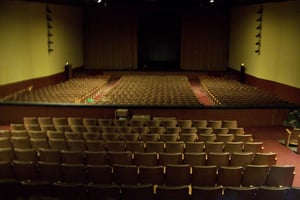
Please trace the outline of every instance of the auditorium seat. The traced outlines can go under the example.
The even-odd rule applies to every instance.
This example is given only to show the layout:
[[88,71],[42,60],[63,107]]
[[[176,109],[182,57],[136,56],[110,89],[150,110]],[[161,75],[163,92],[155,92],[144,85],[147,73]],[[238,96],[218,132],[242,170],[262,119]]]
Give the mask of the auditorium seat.
[[205,143],[203,142],[185,142],[185,152],[191,153],[195,153],[199,152],[197,153],[203,152]]
[[158,164],[157,153],[155,152],[134,152],[134,164],[138,166],[156,166]]
[[16,160],[22,161],[26,161],[37,162],[38,158],[38,156],[36,150],[31,148],[25,149],[14,148],[14,152],[16,157]]
[[62,171],[61,164],[57,162],[52,162],[38,161],[37,165],[39,170],[39,178],[41,181],[45,181],[51,183],[57,182],[59,181],[63,181]]
[[180,200],[189,200],[190,196],[189,195],[189,187],[188,185],[176,186],[172,186],[158,185],[156,189],[156,199],[163,200],[175,200],[173,199]]
[[108,165],[92,165],[88,164],[86,165],[87,175],[87,179],[89,183],[96,184],[113,184],[113,170],[112,166]]
[[141,184],[145,184],[160,185],[164,184],[164,167],[161,165],[157,166],[141,166],[139,167],[139,171],[138,182]]
[[158,159],[159,164],[165,166],[170,164],[174,164],[174,165],[178,164],[182,164],[182,153],[165,153],[161,152],[160,154],[159,152],[159,161]]
[[269,170],[269,166],[267,165],[247,165],[244,170],[244,173],[242,181],[242,186],[249,187],[260,187],[266,184],[268,174]]
[[[194,186],[193,185],[192,190],[191,200],[202,200],[200,199],[207,200],[221,200],[222,198],[223,187],[221,186]],[[232,198],[231,200],[233,200]]]
[[220,185],[224,187],[239,187],[241,184],[243,173],[243,167],[241,166],[220,166],[218,169],[217,181],[217,185]]
[[196,165],[192,167],[192,186],[214,186],[216,185],[217,175],[217,166],[215,165]]
[[286,187],[273,187],[261,186],[263,187],[259,187],[257,191],[256,200],[263,200],[267,199],[278,200],[286,200],[288,196],[288,188]]
[[141,200],[139,199],[148,200],[153,200],[155,199],[153,185],[151,184],[144,184],[140,185],[122,185],[121,188],[121,199],[126,200]]
[[266,185],[268,186],[279,187],[292,187],[295,174],[295,166],[291,165],[272,165],[269,172]]
[[113,173],[114,183],[116,183],[118,185],[128,184],[133,185],[137,185],[138,181],[138,169],[136,165],[124,165],[116,164],[114,165],[113,166]]
[[184,155],[183,163],[185,164],[189,164],[191,166],[201,165],[205,165],[206,163],[206,153],[204,152],[199,153],[195,153],[185,152]]
[[257,189],[256,187],[225,187],[224,190],[224,194],[222,198],[222,200],[239,200],[237,199],[246,200],[254,200],[256,195]]
[[165,184],[168,185],[172,186],[189,185],[191,182],[191,176],[190,169],[190,165],[186,164],[172,165],[174,164],[168,164],[167,166],[166,164],[165,180]]
[[251,164],[254,156],[255,155],[251,152],[233,152],[231,153],[230,162],[230,166],[241,166],[245,167],[250,164]]
[[219,167],[222,166],[229,166],[229,162],[230,154],[229,152],[209,152],[211,153],[207,153],[207,165],[215,165]]

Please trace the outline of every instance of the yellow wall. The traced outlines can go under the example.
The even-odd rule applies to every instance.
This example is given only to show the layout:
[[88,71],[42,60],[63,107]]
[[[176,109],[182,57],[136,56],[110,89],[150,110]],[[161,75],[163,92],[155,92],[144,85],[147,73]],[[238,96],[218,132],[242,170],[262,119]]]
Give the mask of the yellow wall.
[[300,0],[294,1],[275,3],[268,3],[263,5],[263,13],[261,47],[261,52],[260,56],[255,53],[257,38],[255,37],[258,32],[255,28],[259,25],[256,21],[259,15],[255,12],[259,11],[260,5],[255,5],[232,8],[231,13],[230,44],[230,48],[229,67],[239,70],[242,62],[246,65],[246,73],[255,77],[280,83],[298,88],[300,88],[300,32]]
[[65,63],[69,61],[74,67],[83,66],[82,47],[82,10],[76,7],[57,5],[49,5],[49,8],[53,11],[52,15],[53,21],[52,23],[53,27],[52,31],[53,35],[53,52],[48,53],[47,26],[46,13],[46,4],[42,3],[33,3],[13,1],[0,1],[0,85],[3,85],[39,77],[43,77],[63,72]]

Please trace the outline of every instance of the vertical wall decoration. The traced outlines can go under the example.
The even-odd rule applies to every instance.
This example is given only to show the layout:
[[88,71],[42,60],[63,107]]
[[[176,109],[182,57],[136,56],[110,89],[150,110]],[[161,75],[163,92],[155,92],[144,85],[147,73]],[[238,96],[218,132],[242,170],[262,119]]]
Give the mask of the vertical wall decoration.
[[53,42],[53,38],[52,29],[53,29],[52,22],[52,11],[47,4],[46,9],[46,13],[47,17],[46,15],[47,21],[47,30],[48,46],[48,53],[50,53],[54,50],[52,46]]
[[255,21],[259,24],[258,25],[256,28],[257,32],[258,31],[256,35],[257,40],[256,45],[255,54],[256,52],[259,56],[261,53],[261,44],[262,32],[262,28],[263,12],[263,5],[261,5],[261,6],[257,12],[256,12],[258,16],[257,20]]

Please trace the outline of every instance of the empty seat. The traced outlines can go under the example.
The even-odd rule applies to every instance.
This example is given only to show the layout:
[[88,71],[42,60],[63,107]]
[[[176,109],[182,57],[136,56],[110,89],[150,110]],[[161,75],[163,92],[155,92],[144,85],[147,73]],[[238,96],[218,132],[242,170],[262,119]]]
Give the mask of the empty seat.
[[245,142],[243,143],[248,142],[252,142],[253,140],[253,135],[251,134],[235,134],[234,137],[234,141],[237,142]]
[[178,185],[176,186],[183,185],[189,185],[191,182],[190,165],[186,164],[181,164],[179,165],[167,165],[166,168],[165,181],[166,179],[166,185]]
[[62,150],[61,153],[62,162],[64,163],[73,164],[82,164],[86,163],[84,161],[84,155],[82,151],[66,150]]
[[212,134],[213,132],[213,128],[211,127],[197,127],[198,130],[197,131],[198,134]]
[[154,152],[159,153],[164,152],[165,148],[165,143],[163,142],[151,142],[150,141],[146,142],[146,144],[145,151],[148,152]]
[[166,142],[165,145],[165,152],[168,153],[183,153],[184,151],[184,146],[185,148],[184,144],[185,145],[183,141],[179,141],[175,142]]
[[198,152],[194,153],[190,153],[186,152],[184,155],[184,158],[183,163],[185,164],[189,164],[190,166],[201,165],[205,165],[206,163],[206,154],[205,152],[197,153]]
[[295,166],[291,165],[272,165],[269,172],[266,185],[268,186],[281,187],[292,187],[295,174]]
[[134,164],[138,166],[156,166],[157,164],[157,153],[155,152],[135,152],[134,155]]
[[208,120],[207,123],[207,127],[217,128],[221,128],[222,126],[222,120]]
[[277,161],[277,156],[275,152],[262,153],[258,152],[254,154],[254,158],[253,159],[252,164],[257,165],[267,165],[271,166],[272,165],[276,165]]
[[12,148],[0,148],[0,159],[1,163],[3,161],[11,163],[15,158],[15,156],[14,152]]
[[229,130],[228,128],[214,128],[213,131],[213,133],[217,135],[220,134],[228,134]]
[[144,184],[142,185],[122,185],[121,188],[121,199],[126,200],[141,200],[139,199],[148,200],[154,200],[153,184]]
[[249,187],[258,187],[262,186],[266,184],[267,176],[268,176],[269,166],[267,165],[247,165],[244,170],[244,173],[242,181],[242,186]]
[[15,148],[26,149],[31,148],[30,141],[28,137],[12,137],[11,138],[10,137],[11,143],[14,149]]
[[257,188],[255,187],[225,187],[224,190],[224,195],[222,199],[227,200],[236,200],[240,199],[245,200],[254,200],[256,195]]
[[88,126],[98,126],[98,120],[95,118],[82,118],[82,124],[87,127]]
[[79,131],[75,132],[74,131],[72,132],[64,132],[65,138],[68,140],[76,140],[83,139],[83,137],[82,132],[77,132]]
[[216,134],[216,141],[221,142],[232,142],[234,139],[234,135],[232,134]]
[[288,196],[288,187],[271,187],[261,186],[263,187],[259,187],[257,191],[256,200],[263,200],[267,199],[278,200],[286,200]]
[[138,182],[138,169],[136,165],[114,165],[113,168],[113,172],[114,182],[119,185],[126,184],[136,185]]
[[70,164],[64,163],[60,166],[62,167],[62,171],[64,179],[64,182],[69,183],[86,183],[87,181],[85,165],[83,164]]
[[0,139],[0,147],[3,148],[12,148],[12,143],[11,145],[10,138],[8,137],[3,137],[1,138]]
[[66,141],[67,143],[68,148],[69,150],[80,151],[85,151],[86,149],[86,145],[84,144],[86,144],[85,140],[81,139],[70,139]]
[[68,150],[68,148],[67,143],[65,139],[61,139],[49,138],[48,143],[49,141],[49,145],[51,149],[67,150]]
[[207,127],[207,120],[192,120],[192,126],[195,127]]
[[88,151],[106,151],[106,146],[104,141],[98,140],[87,140],[85,143],[86,147]]
[[193,185],[192,190],[191,200],[201,200],[199,199],[208,200],[218,200],[222,199],[223,186],[194,186]]
[[62,171],[61,166],[61,164],[57,162],[49,162],[39,161],[38,164],[39,173],[39,177],[41,181],[46,181],[51,183],[61,181],[63,181]]
[[147,184],[160,185],[164,183],[164,167],[160,165],[161,166],[141,166],[139,167],[139,171],[138,182],[141,184]]
[[182,186],[172,186],[158,185],[156,189],[156,197],[157,199],[166,200],[175,200],[173,199],[180,200],[189,200],[190,196],[189,195],[189,187],[188,185]]
[[174,142],[178,141],[179,137],[179,134],[161,134],[160,136],[160,140],[164,142]]
[[155,142],[159,141],[160,135],[161,134],[141,134],[141,140],[143,140],[145,142]]
[[101,138],[101,134],[98,132],[84,132],[82,135],[82,136],[86,141],[91,140],[99,140]]
[[135,152],[144,152],[145,150],[145,143],[142,141],[127,141],[125,142],[126,150],[126,151],[130,151],[134,153]]
[[203,152],[204,148],[204,142],[186,142],[185,145],[185,152],[194,153],[199,152],[197,153]]
[[28,161],[37,162],[38,158],[38,156],[36,150],[30,148],[28,149],[21,149],[15,148],[14,151],[15,155],[17,160],[22,161]]
[[46,149],[43,148],[39,149],[39,159],[40,161],[49,162],[53,162],[60,163],[61,161],[61,157],[60,150],[58,149]]
[[252,152],[254,153],[259,152],[263,152],[263,142],[246,142],[244,143],[244,147],[243,151],[246,152]]
[[251,152],[232,152],[231,154],[230,161],[230,165],[233,166],[244,166],[244,167],[252,163],[253,158],[254,154]]
[[125,145],[124,141],[107,141],[105,142],[106,146],[106,150],[109,151],[115,151],[119,152],[121,151],[125,151]]
[[207,154],[207,165],[215,165],[219,167],[222,166],[228,166],[229,164],[230,153],[228,152],[211,152]]
[[195,133],[181,133],[179,137],[179,140],[185,142],[194,142],[198,140],[198,135]]
[[133,156],[132,152],[126,151],[122,151],[124,152],[108,152],[108,157],[110,161],[110,164],[113,165],[121,164],[126,165],[131,165],[133,163],[132,154]]
[[243,150],[244,143],[242,142],[225,142],[224,148],[224,152],[231,152],[229,153],[238,152],[242,152]]
[[198,134],[198,141],[203,142],[214,142],[216,139],[216,135],[214,134]]
[[87,191],[87,195],[88,199],[100,199],[101,196],[101,200],[119,200],[120,198],[120,187],[114,184],[88,184],[86,189]]
[[238,127],[237,120],[223,120],[222,125],[222,127],[227,128],[237,128]]
[[183,128],[191,128],[193,123],[192,120],[187,120],[189,119],[185,120],[177,120],[177,126]]
[[85,158],[85,160],[86,164],[91,165],[108,165],[109,163],[108,157],[106,156],[108,156],[106,151],[89,151],[89,150],[84,152]]
[[198,166],[193,166],[192,169],[192,186],[214,186],[216,185],[217,177],[217,166],[213,165],[200,165]]
[[29,135],[27,130],[11,130],[11,137],[29,137]]
[[113,182],[113,170],[112,166],[106,165],[92,165],[88,164],[87,166],[86,164],[87,172],[87,179],[89,183],[98,184],[112,184]]
[[39,139],[47,139],[47,136],[46,131],[28,131],[28,134],[30,138]]
[[224,142],[206,142],[205,145],[205,151],[206,153],[215,152],[223,152]]
[[182,154],[180,153],[159,153],[159,164],[160,164],[164,166],[171,164],[177,165],[178,164],[182,164]]
[[217,180],[217,184],[226,187],[230,186],[233,187],[239,187],[241,184],[243,172],[243,167],[241,166],[220,166],[218,170]]
[[22,161],[14,160],[13,163],[14,172],[17,179],[17,180],[22,181],[26,181],[28,180],[35,181],[39,180],[38,171],[34,162],[30,161]]

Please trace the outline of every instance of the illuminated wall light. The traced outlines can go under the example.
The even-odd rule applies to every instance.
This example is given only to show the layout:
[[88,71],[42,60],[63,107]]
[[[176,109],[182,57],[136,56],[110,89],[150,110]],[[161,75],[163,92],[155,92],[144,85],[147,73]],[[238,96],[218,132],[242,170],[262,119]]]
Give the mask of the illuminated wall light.
[[209,3],[214,3],[216,1],[213,0],[209,0]]
[[101,0],[97,0],[97,3],[101,3],[103,1]]

